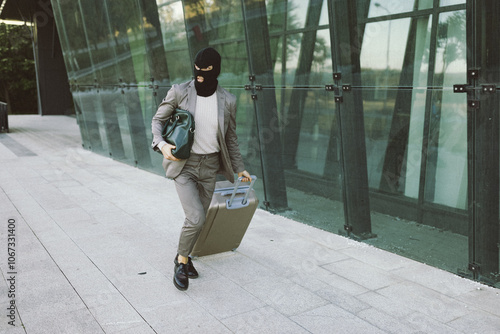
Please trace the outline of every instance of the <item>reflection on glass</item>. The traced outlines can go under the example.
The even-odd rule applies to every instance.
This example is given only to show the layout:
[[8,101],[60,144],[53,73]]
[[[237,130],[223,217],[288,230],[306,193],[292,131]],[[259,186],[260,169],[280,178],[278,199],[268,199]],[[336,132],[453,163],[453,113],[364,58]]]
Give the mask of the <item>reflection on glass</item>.
[[[378,190],[382,177],[393,179],[397,175],[392,171],[382,176],[385,153],[390,140],[389,135],[395,109],[396,98],[399,91],[391,88],[400,85],[403,61],[405,55],[410,23],[410,18],[371,23],[366,25],[360,62],[362,83],[364,87],[374,88],[363,90],[363,104],[365,131],[366,137],[368,177],[370,187]],[[398,190],[397,185],[392,191]]]
[[306,98],[304,103],[302,120],[299,138],[299,143],[297,151],[297,169],[323,177],[324,174],[327,155],[329,138],[332,134],[331,132],[334,122],[335,114],[332,110],[330,99],[318,90],[311,90],[306,92]]
[[451,87],[456,83],[466,82],[466,55],[465,10],[451,13],[444,13],[440,15],[438,32],[436,62],[434,80],[434,85],[444,87],[449,89],[433,93],[430,123],[428,160],[426,182],[426,200],[456,208],[465,209],[467,194],[467,109],[466,96],[459,94],[453,94]]
[[72,74],[72,79],[81,84],[94,84],[95,73],[93,71],[85,28],[83,24],[83,18],[80,7],[77,1],[58,1],[58,9],[61,13],[59,20],[56,15],[57,24],[64,27],[64,32],[66,43],[62,43],[61,46],[67,48],[64,52],[65,57],[69,57],[65,62],[71,64]]
[[101,2],[97,4],[91,4],[88,2],[81,2],[82,17],[87,18],[93,18],[90,20],[85,20],[83,23],[86,32],[87,42],[91,47],[88,48],[90,54],[93,66],[93,70],[96,75],[97,81],[101,83],[118,83],[117,69],[115,61],[116,57],[114,40],[110,30],[107,9],[105,2]]
[[466,2],[466,0],[440,0],[440,6],[444,6],[460,4],[465,4]]
[[[285,8],[289,9],[288,10],[287,23],[289,30],[294,29],[304,28],[306,26],[307,20],[308,11],[315,10],[319,10],[321,14],[318,24],[321,25],[328,24],[328,13],[327,0],[288,0]],[[280,1],[276,0],[274,1],[277,3]]]
[[[68,74],[68,78],[71,80],[73,78],[75,70],[73,65],[71,53],[72,51],[69,44],[65,23],[63,19],[63,14],[60,8],[59,2],[55,2],[53,6],[54,16],[57,26],[65,28],[61,29],[58,29],[58,33],[61,47],[66,69]],[[77,115],[78,118],[78,112]]]
[[413,87],[423,87],[420,89],[413,89],[412,96],[407,152],[405,160],[405,170],[403,174],[404,192],[405,196],[412,198],[418,198],[419,193],[420,181],[421,161],[423,138],[423,132],[425,116],[427,93],[426,87],[428,79],[431,25],[432,21],[432,16],[419,18],[417,22],[416,33],[415,60],[413,70]]
[[[392,20],[370,23],[366,25],[364,34],[360,60],[362,71],[372,70],[373,78],[364,77],[363,84],[365,86],[381,87],[399,86],[398,78],[402,67],[408,35],[410,22],[409,18]],[[377,92],[378,96],[380,100],[385,99],[387,92]]]
[[403,1],[385,0],[379,0],[377,1],[370,1],[369,13],[368,16],[369,18],[393,14],[408,12],[413,10],[414,6],[414,1],[412,0]]
[[288,0],[287,3],[288,14],[287,17],[287,23],[288,29],[294,29],[306,27],[305,26],[307,12],[309,5],[310,0]]
[[418,3],[418,8],[419,10],[431,8],[433,7],[433,4],[434,0],[419,0]]
[[168,69],[169,79],[159,82],[160,85],[168,85],[171,83],[180,83],[186,81],[191,78],[192,69],[189,55],[188,44],[184,19],[184,14],[182,1],[171,2],[171,0],[157,0],[159,20],[160,20],[164,53]]
[[286,28],[285,23],[287,18],[287,14],[286,16],[288,6],[286,0],[266,0],[266,6],[268,18],[268,28],[271,33],[278,31],[284,31]]

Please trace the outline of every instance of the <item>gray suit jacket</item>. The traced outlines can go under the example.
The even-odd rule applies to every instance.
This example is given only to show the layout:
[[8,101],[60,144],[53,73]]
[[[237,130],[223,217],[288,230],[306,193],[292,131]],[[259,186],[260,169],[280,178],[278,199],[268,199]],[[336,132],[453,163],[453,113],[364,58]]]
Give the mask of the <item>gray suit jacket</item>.
[[[234,173],[238,173],[245,170],[240,151],[238,145],[236,131],[236,97],[223,88],[219,85],[216,92],[217,96],[219,125],[217,137],[220,148],[220,169],[218,173],[223,174],[229,181],[234,182]],[[158,150],[157,145],[162,141],[161,132],[167,118],[178,108],[189,111],[194,116],[196,109],[197,94],[194,84],[194,80],[180,84],[173,85],[159,106],[157,111],[152,120],[152,129],[153,137],[152,148]],[[179,175],[187,160],[174,161],[163,158],[163,166],[167,177],[173,179]]]

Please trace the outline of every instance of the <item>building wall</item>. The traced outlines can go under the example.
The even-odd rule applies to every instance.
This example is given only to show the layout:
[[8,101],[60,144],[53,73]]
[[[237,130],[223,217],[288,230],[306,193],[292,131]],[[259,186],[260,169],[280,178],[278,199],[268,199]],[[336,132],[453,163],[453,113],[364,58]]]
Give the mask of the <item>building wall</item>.
[[40,115],[74,115],[72,96],[69,91],[68,80],[65,67],[54,18],[53,13],[50,7],[50,1],[46,0],[33,3],[34,7],[30,12],[31,18],[35,24],[33,29],[35,54],[36,58],[37,83],[38,93],[38,110]]
[[[52,0],[60,40],[85,148],[138,167],[162,174],[161,156],[151,150],[150,120],[171,85],[192,79],[192,58],[201,47],[212,46],[222,54],[222,71],[218,82],[238,97],[237,131],[240,145],[248,170],[259,177],[257,190],[265,209],[335,233],[341,233],[380,247],[456,273],[494,283],[498,268],[498,248],[481,261],[488,264],[488,272],[479,272],[475,266],[475,229],[496,233],[496,240],[483,241],[486,249],[498,240],[498,219],[478,226],[474,220],[471,187],[474,183],[475,157],[470,151],[473,136],[468,101],[472,95],[454,93],[453,86],[470,82],[472,28],[488,11],[477,13],[476,1],[448,0],[393,1],[273,0],[104,0],[100,2]],[[497,200],[487,204],[499,208]]]

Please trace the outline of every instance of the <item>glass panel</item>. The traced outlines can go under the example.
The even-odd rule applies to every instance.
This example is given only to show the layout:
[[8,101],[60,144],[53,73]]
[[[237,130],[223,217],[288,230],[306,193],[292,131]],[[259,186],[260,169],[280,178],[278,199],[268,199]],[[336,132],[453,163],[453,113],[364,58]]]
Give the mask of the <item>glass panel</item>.
[[333,73],[332,64],[331,54],[330,37],[329,30],[318,30],[316,34],[316,41],[315,43],[313,57],[309,82],[310,85],[323,85],[326,83],[331,81],[331,73]]
[[[342,230],[345,223],[342,194],[340,150],[340,136],[335,103],[333,99],[333,94],[322,89],[286,89],[287,101],[292,101],[289,97],[299,92],[305,97],[299,113],[302,115],[299,128],[295,130],[295,135],[299,138],[295,158],[297,169],[290,169],[286,171],[286,179],[288,204],[291,210],[283,213],[283,215],[306,223],[331,232],[337,233]],[[288,128],[289,124],[284,119],[282,128]],[[284,145],[288,145],[292,143],[285,140]]]
[[422,88],[427,86],[429,66],[430,40],[430,36],[432,20],[432,16],[417,19],[416,36],[415,57],[413,73],[413,86],[420,88],[412,90],[411,115],[410,113],[407,152],[405,159],[405,169],[401,176],[400,182],[404,188],[404,195],[408,197],[417,199],[419,194],[423,139],[427,93],[427,91]]
[[433,6],[434,0],[420,0],[416,3],[418,3],[418,8],[419,10],[432,8]]
[[[136,84],[145,85],[149,82],[151,77],[148,54],[146,44],[147,43],[145,34],[142,27],[143,19],[139,8],[136,1],[132,1],[131,5],[127,10],[134,14],[130,18],[129,20],[125,22],[126,26],[126,36],[128,40],[128,44],[130,48],[130,52],[132,56],[133,67],[129,70],[133,70],[133,74]],[[120,2],[120,5],[125,11],[125,7]],[[132,73],[128,73],[128,77],[132,77]]]
[[262,171],[261,148],[259,144],[258,135],[256,131],[257,126],[257,122],[254,103],[249,92],[241,88],[227,87],[228,91],[236,96],[237,102],[236,129],[240,151],[242,155],[246,170],[253,175],[256,175],[258,179],[254,187],[258,197],[261,202],[266,198],[265,195]]
[[[283,56],[283,39],[286,37],[275,37],[270,40],[272,62],[274,63],[274,81],[276,86],[282,86],[286,84],[286,62],[283,62],[283,58],[287,56]],[[278,104],[279,106],[279,101]]]
[[106,119],[106,130],[108,134],[108,138],[110,149],[109,153],[113,158],[133,165],[134,159],[128,122],[128,118],[126,112],[126,105],[123,96],[118,88],[108,88],[101,91],[100,94],[103,109]]
[[[299,137],[299,143],[297,153],[297,166],[299,169],[322,177],[325,169],[326,158],[328,147],[327,143],[329,138],[334,117],[333,106],[328,105],[329,100],[323,101],[327,96],[316,90],[305,90],[306,98],[304,105],[304,114],[302,119]],[[332,108],[329,111],[328,107]]]
[[307,13],[309,5],[310,0],[309,1],[301,0],[289,0],[287,7],[288,9],[287,26],[289,30],[302,28],[305,27]]
[[441,204],[455,208],[465,209],[467,196],[467,103],[465,94],[454,94],[452,90],[453,84],[467,82],[466,69],[466,55],[465,10],[456,12],[440,14],[437,41],[436,61],[434,79],[434,86],[448,88],[441,91],[436,91],[433,95],[428,139],[429,147],[426,172],[426,201]]
[[75,70],[74,65],[72,61],[71,51],[64,20],[63,19],[63,14],[61,11],[59,1],[55,1],[53,5],[54,17],[57,26],[62,28],[58,28],[58,34],[67,73],[70,80],[73,78]]
[[361,62],[363,86],[382,87],[380,88],[375,88],[375,97],[381,102],[386,101],[386,107],[393,108],[389,105],[394,102],[394,96],[391,98],[383,87],[399,86],[399,79],[403,63],[409,30],[410,21],[409,17],[404,19],[391,20],[366,24],[361,53],[360,63]]
[[[56,20],[59,29],[64,31],[65,39],[66,43],[61,44],[66,46],[65,56],[66,60],[66,64],[71,64],[69,68],[73,68],[72,79],[81,84],[94,84],[94,79],[97,77],[93,70],[86,34],[86,30],[84,25],[84,21],[78,1],[60,0],[58,8],[61,13],[60,17]],[[62,29],[59,26],[65,27]]]
[[280,31],[285,30],[285,24],[287,17],[286,12],[287,14],[287,0],[266,0],[266,5],[268,17],[268,27],[270,32]]
[[440,0],[440,6],[444,6],[460,4],[465,4],[466,2],[466,0]]
[[170,0],[157,0],[159,18],[161,26],[163,40],[164,52],[167,64],[170,82],[160,82],[160,84],[165,85],[172,83],[182,83],[192,78],[192,68],[189,53],[188,46],[182,1],[173,2]]
[[89,141],[87,147],[93,151],[108,156],[109,152],[107,145],[107,139],[104,130],[102,112],[102,108],[100,105],[100,99],[96,89],[91,89],[79,88],[81,89],[73,94],[77,105],[77,110],[81,110],[83,119],[85,120]]
[[82,13],[88,46],[94,68],[94,73],[99,84],[118,84],[118,79],[117,70],[115,62],[116,56],[114,47],[115,42],[110,30],[109,26],[106,3],[102,2],[92,3],[84,1],[80,1],[80,6]]
[[304,28],[307,24],[307,20],[308,12],[312,10],[319,10],[319,19],[315,26],[320,25],[328,24],[328,13],[327,0],[323,0],[323,3],[319,3],[318,0],[288,0],[287,5],[288,11],[287,24],[289,30],[296,29]]
[[146,39],[142,25],[143,20],[141,11],[136,0],[126,0],[124,1],[106,1],[109,14],[109,18],[113,36],[116,46],[116,60],[119,68],[118,72],[120,76],[116,82],[120,81],[129,84],[138,84],[145,85],[149,83],[151,77],[150,75],[148,54],[146,44]]
[[[452,89],[453,84],[465,82],[465,32],[461,30],[466,18],[459,12],[440,14],[438,26],[432,27],[433,19],[434,15],[425,17],[411,17],[395,20],[370,23],[366,25],[360,57],[363,101],[370,196],[372,230],[376,237],[367,239],[366,243],[454,272],[462,270],[468,263],[468,224],[466,212],[461,211],[466,203],[467,187],[467,147],[466,94],[453,94]],[[423,198],[439,206],[422,206]],[[419,2],[422,7],[430,8],[431,2]],[[430,45],[433,40],[437,40],[436,45]],[[429,70],[435,76],[430,79]],[[374,11],[375,2],[370,9]],[[421,180],[422,170],[425,178]]]
[[[361,77],[363,87],[374,87],[363,91],[363,106],[366,141],[369,187],[379,189],[381,182],[389,180],[391,191],[399,191],[399,180],[394,180],[400,173],[393,170],[384,172],[384,166],[385,152],[391,140],[400,140],[396,138],[390,138],[391,128],[397,95],[401,91],[389,88],[399,86],[401,82],[402,70],[410,24],[410,18],[372,23],[366,25],[360,61],[362,70]],[[400,124],[401,129],[408,125],[408,119],[405,123]],[[401,161],[394,161],[395,164],[401,164]],[[378,37],[374,38],[375,31]]]
[[82,146],[87,149],[91,149],[90,135],[90,131],[88,130],[88,126],[87,121],[85,117],[86,113],[84,111],[83,106],[80,99],[81,93],[79,90],[74,89],[72,92],[73,99],[75,106],[75,114],[77,118],[77,122],[79,126],[82,139]]
[[248,57],[244,40],[240,40],[234,42],[214,46],[220,53],[222,57],[221,63],[222,69],[221,73],[218,79],[220,84],[225,87],[233,86],[237,86],[241,87],[242,83],[247,83],[249,74],[248,69]]
[[139,167],[146,169],[151,168],[151,156],[154,152],[149,148],[152,141],[151,126],[151,118],[145,118],[145,116],[151,108],[152,100],[151,90],[146,87],[131,87],[125,91],[126,112],[128,116],[128,126],[130,130],[133,148],[133,155],[135,159],[135,164]]
[[370,1],[369,13],[368,16],[369,18],[393,14],[408,12],[413,10],[414,6],[414,1],[412,0],[403,1],[385,0],[379,0],[377,1]]

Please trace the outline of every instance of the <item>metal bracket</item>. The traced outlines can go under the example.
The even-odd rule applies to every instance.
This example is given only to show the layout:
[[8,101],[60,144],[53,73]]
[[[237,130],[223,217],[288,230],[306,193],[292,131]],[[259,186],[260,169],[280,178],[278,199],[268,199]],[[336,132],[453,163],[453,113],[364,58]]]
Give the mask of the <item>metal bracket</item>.
[[468,75],[468,78],[471,79],[475,79],[479,78],[480,74],[480,70],[478,69],[471,69],[467,71]]
[[480,105],[480,101],[478,100],[468,100],[468,106],[473,109],[479,109]]
[[257,100],[258,99],[257,94],[253,94],[251,95],[252,99],[253,100]]
[[328,91],[334,91],[334,85],[325,85],[325,90]]
[[469,263],[468,268],[471,271],[475,273],[479,272],[480,268],[480,266],[478,264],[474,263]]
[[351,232],[353,231],[353,227],[350,225],[344,225],[344,230],[350,233]]
[[485,93],[492,93],[496,92],[496,85],[483,85],[482,87],[482,91]]
[[342,74],[340,72],[337,72],[333,73],[333,79],[336,80],[341,80],[342,78]]
[[334,98],[335,102],[340,103],[344,102],[343,101],[343,97],[341,96],[335,96]]
[[346,85],[342,85],[342,90],[346,92],[350,92],[352,90],[352,86],[349,84],[344,84]]
[[469,86],[464,84],[455,84],[457,85],[453,85],[453,92],[456,93],[466,93]]
[[256,80],[256,76],[254,75],[250,75],[249,78],[250,81],[255,81]]
[[262,85],[255,85],[255,89],[258,91],[261,91],[263,89]]
[[244,88],[246,90],[251,90],[251,85],[245,85]]

